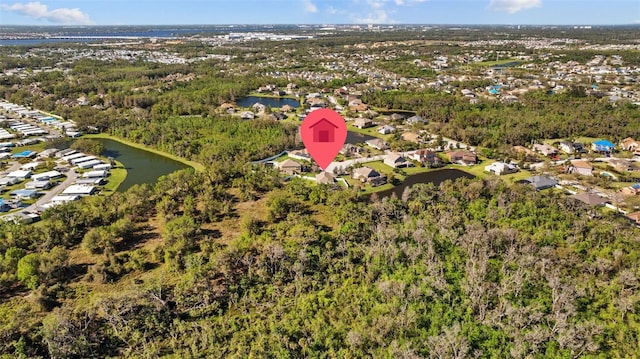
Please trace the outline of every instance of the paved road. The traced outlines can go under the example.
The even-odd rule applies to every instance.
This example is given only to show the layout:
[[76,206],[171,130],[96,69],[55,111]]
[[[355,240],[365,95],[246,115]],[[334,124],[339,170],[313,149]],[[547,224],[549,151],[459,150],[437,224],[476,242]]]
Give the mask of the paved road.
[[[74,183],[78,176],[74,169],[70,169],[66,174],[67,178],[56,186],[49,190],[45,192],[43,196],[39,197],[35,203],[24,208],[21,208],[19,212],[35,212],[44,204],[49,202],[52,198],[56,196],[69,186]],[[17,212],[13,212],[9,213],[3,214],[0,217],[7,215],[15,214]]]
[[0,174],[5,175],[11,172],[19,170],[22,166],[22,164],[18,162],[11,162],[11,164],[8,169],[5,170],[1,173]]
[[23,211],[35,212],[38,208],[44,204],[49,202],[52,198],[56,196],[66,188],[75,182],[78,176],[74,169],[70,169],[66,174],[67,178],[56,186],[46,192],[44,196],[42,196],[33,204],[23,209]]
[[332,172],[336,168],[342,167],[344,169],[348,168],[348,167],[357,163],[363,163],[377,161],[384,160],[386,155],[378,155],[376,156],[359,158],[343,161],[337,162],[333,162],[327,166],[326,172]]

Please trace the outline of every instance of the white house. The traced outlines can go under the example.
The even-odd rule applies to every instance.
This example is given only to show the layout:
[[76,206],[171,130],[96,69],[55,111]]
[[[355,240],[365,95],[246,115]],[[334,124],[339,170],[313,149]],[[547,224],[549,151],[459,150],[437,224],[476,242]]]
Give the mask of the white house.
[[23,181],[26,179],[31,177],[32,172],[28,170],[19,170],[11,172],[5,176],[9,178],[14,178],[18,180],[19,181]]
[[94,170],[96,171],[91,171],[87,172],[82,175],[83,178],[104,178],[108,176],[109,172],[105,170]]
[[491,164],[487,166],[486,165],[484,170],[487,172],[496,174],[497,175],[502,175],[514,173],[518,171],[518,168],[514,165],[502,162],[495,162]]
[[384,161],[385,164],[394,168],[408,167],[413,165],[410,161],[406,161],[408,160],[402,155],[398,153],[393,152],[386,155]]
[[68,187],[61,193],[64,195],[68,195],[87,196],[92,195],[96,192],[96,187],[92,186],[78,185],[72,185]]
[[35,174],[31,176],[31,179],[35,181],[41,181],[59,178],[62,177],[62,173],[61,173],[57,171],[47,171],[49,172],[38,173],[40,174]]

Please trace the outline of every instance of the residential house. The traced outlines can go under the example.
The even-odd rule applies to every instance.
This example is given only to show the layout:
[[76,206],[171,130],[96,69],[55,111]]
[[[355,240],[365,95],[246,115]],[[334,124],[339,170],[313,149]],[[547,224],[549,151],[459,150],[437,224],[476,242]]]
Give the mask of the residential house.
[[403,132],[400,137],[401,137],[402,140],[411,142],[416,143],[421,143],[422,141],[420,135],[414,132]]
[[23,181],[26,179],[31,177],[32,172],[28,170],[18,170],[9,173],[5,176],[8,178],[14,178],[18,180],[19,181]]
[[545,176],[534,176],[526,179],[525,181],[532,185],[535,189],[537,191],[555,187],[559,183],[557,179]]
[[636,224],[639,225],[640,225],[640,211],[635,212],[631,213],[630,213],[625,216]]
[[304,150],[296,150],[290,151],[289,150],[288,155],[290,158],[297,159],[311,162],[311,157],[306,149],[302,149]]
[[46,190],[52,187],[52,183],[47,180],[43,180],[45,181],[30,181],[26,183],[24,188],[27,189],[41,189]]
[[596,141],[592,143],[592,150],[596,152],[605,153],[611,153],[615,147],[615,145],[611,142],[607,140],[601,139],[603,140]]
[[620,146],[624,151],[636,152],[636,151],[640,150],[640,142],[639,142],[629,136],[621,141]]
[[406,117],[407,116],[397,113],[393,113],[395,114],[390,115],[390,117],[389,117],[391,121],[400,121],[405,119]]
[[640,195],[640,183],[636,183],[636,184],[622,188],[621,193],[625,196],[631,196]]
[[385,156],[384,161],[383,161],[385,164],[394,168],[399,168],[412,166],[413,164],[409,161],[401,154],[395,152],[391,152]]
[[340,154],[347,155],[353,154],[360,153],[361,149],[361,148],[355,145],[349,143],[345,143],[340,150]]
[[387,134],[391,134],[395,132],[396,130],[396,128],[392,126],[388,125],[386,125],[379,127],[377,130],[377,132],[384,135]]
[[287,159],[283,161],[278,163],[278,167],[281,172],[291,175],[296,174],[298,174],[302,172],[302,165],[299,163],[290,159]]
[[559,143],[559,147],[561,151],[565,152],[567,154],[572,154],[575,152],[575,148],[573,142],[569,141],[563,141]]
[[374,125],[372,120],[365,118],[356,118],[354,121],[354,126],[358,128],[362,129],[366,128],[371,127]]
[[79,185],[75,184],[68,187],[64,190],[62,191],[62,195],[69,195],[88,196],[92,195],[96,192],[97,188],[93,186],[87,185]]
[[349,101],[349,110],[355,112],[363,112],[369,109],[368,105],[361,103],[363,102],[359,99],[353,99],[355,100]]
[[245,120],[255,119],[255,114],[251,111],[244,111],[240,113],[240,117]]
[[323,171],[322,172],[316,175],[316,182],[319,184],[333,184],[335,181],[335,176],[329,172]]
[[31,175],[31,179],[35,181],[41,181],[59,178],[62,177],[62,173],[58,172],[60,171],[49,171],[37,174]]
[[589,163],[583,160],[572,160],[568,170],[569,173],[587,176],[593,176],[593,166]]
[[629,172],[633,171],[635,168],[631,162],[627,160],[623,159],[614,158],[609,160],[608,165],[613,168],[620,173]]
[[426,122],[422,117],[418,115],[415,115],[408,118],[407,117],[406,123],[407,125],[422,124],[426,123]]
[[436,154],[434,151],[424,149],[420,149],[413,152],[408,155],[408,158],[423,164],[429,167],[437,167],[442,165],[442,161]]
[[582,193],[570,196],[569,198],[579,201],[591,206],[603,206],[610,201],[608,199],[593,193],[589,193],[585,192],[586,193]]
[[534,144],[533,146],[533,150],[540,153],[545,156],[553,156],[557,155],[558,151],[557,149],[552,146],[544,144]]
[[388,149],[388,144],[381,139],[375,138],[377,139],[372,139],[365,142],[366,144],[367,145],[374,148],[379,150],[383,150]]
[[450,151],[446,153],[446,154],[449,159],[451,163],[466,165],[473,165],[477,163],[477,158],[476,154],[470,151]]
[[487,166],[483,169],[487,172],[492,173],[498,175],[503,175],[508,174],[515,173],[519,170],[516,166],[509,163],[506,163],[498,161],[491,164]]
[[368,183],[374,186],[380,185],[386,183],[386,177],[382,175],[373,169],[369,167],[362,167],[354,169],[352,177],[355,179],[359,180],[364,183]]
[[21,190],[16,190],[11,192],[10,195],[11,197],[19,199],[33,199],[37,198],[40,194],[37,189],[19,189]]

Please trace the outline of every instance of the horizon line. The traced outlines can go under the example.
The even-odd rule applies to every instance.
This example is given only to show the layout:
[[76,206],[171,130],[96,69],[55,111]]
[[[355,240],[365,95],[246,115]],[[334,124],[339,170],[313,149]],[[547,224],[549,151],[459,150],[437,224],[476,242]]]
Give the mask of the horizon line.
[[92,24],[88,25],[84,24],[6,24],[0,25],[0,29],[4,27],[93,27],[134,26],[402,26],[400,27],[409,26],[530,26],[534,27],[547,26],[559,26],[563,27],[568,26],[640,26],[639,22],[630,22],[632,23],[609,24],[578,23],[568,24],[509,24],[505,23],[501,24],[475,23],[477,24],[465,23],[236,23],[200,24],[196,23],[174,24]]

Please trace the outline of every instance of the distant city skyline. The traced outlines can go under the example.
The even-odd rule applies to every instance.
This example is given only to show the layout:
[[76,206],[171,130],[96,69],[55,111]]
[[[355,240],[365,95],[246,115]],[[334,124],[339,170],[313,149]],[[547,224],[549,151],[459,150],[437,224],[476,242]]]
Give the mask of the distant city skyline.
[[640,24],[640,1],[636,0],[324,0],[184,0],[180,1],[168,0],[60,0],[20,1],[4,0],[0,7],[0,25],[149,25],[266,24],[458,24],[481,25],[615,25]]

